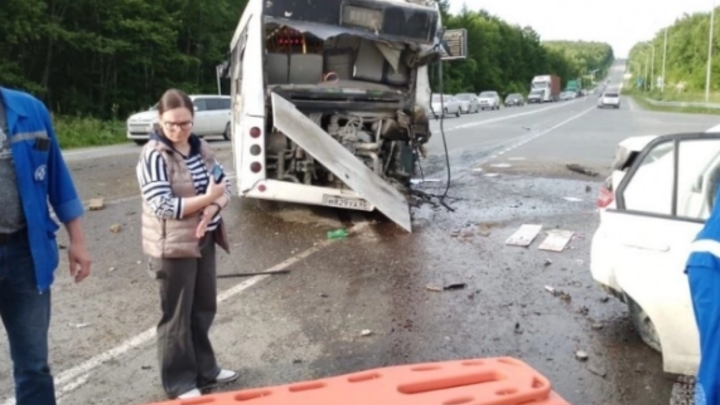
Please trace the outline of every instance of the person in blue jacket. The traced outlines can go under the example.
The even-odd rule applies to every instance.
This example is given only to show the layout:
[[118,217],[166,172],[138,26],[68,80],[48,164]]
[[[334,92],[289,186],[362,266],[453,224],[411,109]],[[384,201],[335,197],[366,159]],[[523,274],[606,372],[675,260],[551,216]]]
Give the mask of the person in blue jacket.
[[14,373],[16,405],[56,405],[53,377],[48,364],[48,334],[51,311],[51,295],[50,290],[59,261],[59,254],[56,233],[59,227],[51,217],[49,210],[50,204],[56,216],[65,226],[69,237],[68,256],[71,276],[79,283],[90,274],[91,260],[87,250],[81,220],[84,209],[64,160],[53,129],[49,112],[41,101],[25,92],[0,87],[0,313],[8,338]]
[[[695,405],[720,405],[720,204],[715,203],[711,213],[704,226],[692,244],[686,268],[694,311],[700,339],[700,364],[696,378],[695,397]],[[720,202],[720,188],[714,201]]]

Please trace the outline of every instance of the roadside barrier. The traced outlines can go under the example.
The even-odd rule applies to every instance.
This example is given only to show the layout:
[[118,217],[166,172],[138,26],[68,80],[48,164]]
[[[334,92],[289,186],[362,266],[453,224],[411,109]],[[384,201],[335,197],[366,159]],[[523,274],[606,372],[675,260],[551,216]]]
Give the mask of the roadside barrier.
[[440,362],[387,367],[334,377],[278,386],[212,394],[193,399],[175,400],[147,405],[338,405],[526,405],[571,405],[553,391],[550,381],[522,361],[507,357]]

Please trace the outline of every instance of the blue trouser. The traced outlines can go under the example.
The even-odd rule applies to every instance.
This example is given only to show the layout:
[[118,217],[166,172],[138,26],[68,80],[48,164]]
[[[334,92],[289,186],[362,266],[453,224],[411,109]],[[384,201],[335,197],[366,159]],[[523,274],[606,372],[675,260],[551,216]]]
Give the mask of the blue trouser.
[[701,359],[697,377],[695,400],[695,405],[720,405],[720,269],[690,266],[687,270],[695,315],[700,337],[700,349]]
[[40,293],[37,286],[33,263],[26,232],[22,231],[13,235],[0,246],[0,314],[8,336],[15,383],[16,405],[56,405],[53,377],[48,366],[48,333],[50,321],[51,305],[50,290]]

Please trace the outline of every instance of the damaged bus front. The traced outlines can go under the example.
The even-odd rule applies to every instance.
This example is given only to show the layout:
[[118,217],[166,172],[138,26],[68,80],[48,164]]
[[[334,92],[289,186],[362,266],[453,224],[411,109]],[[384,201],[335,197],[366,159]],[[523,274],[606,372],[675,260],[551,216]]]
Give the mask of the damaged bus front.
[[440,59],[441,51],[435,46],[440,25],[440,14],[435,2],[431,0],[251,0],[245,10],[232,41],[229,75],[232,81],[233,115],[232,135],[234,159],[240,196],[369,211],[377,209],[406,230],[411,231],[408,199],[410,181],[418,167],[417,162],[430,135],[428,113],[430,102],[428,64]]

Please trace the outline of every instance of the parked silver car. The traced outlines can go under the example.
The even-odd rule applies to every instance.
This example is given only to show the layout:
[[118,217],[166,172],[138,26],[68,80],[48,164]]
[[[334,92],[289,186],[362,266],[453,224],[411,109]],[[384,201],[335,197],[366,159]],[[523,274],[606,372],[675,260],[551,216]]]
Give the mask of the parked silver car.
[[443,95],[441,100],[441,94],[433,94],[431,102],[431,113],[436,119],[442,116],[454,115],[457,117],[461,117],[461,104],[456,98],[451,95]]
[[461,108],[461,112],[465,114],[472,113],[476,113],[480,111],[480,106],[478,98],[475,94],[469,93],[460,93],[455,96],[458,100],[460,104]]
[[487,109],[499,110],[501,101],[499,94],[495,91],[485,91],[479,94],[479,98],[480,108],[484,110]]

